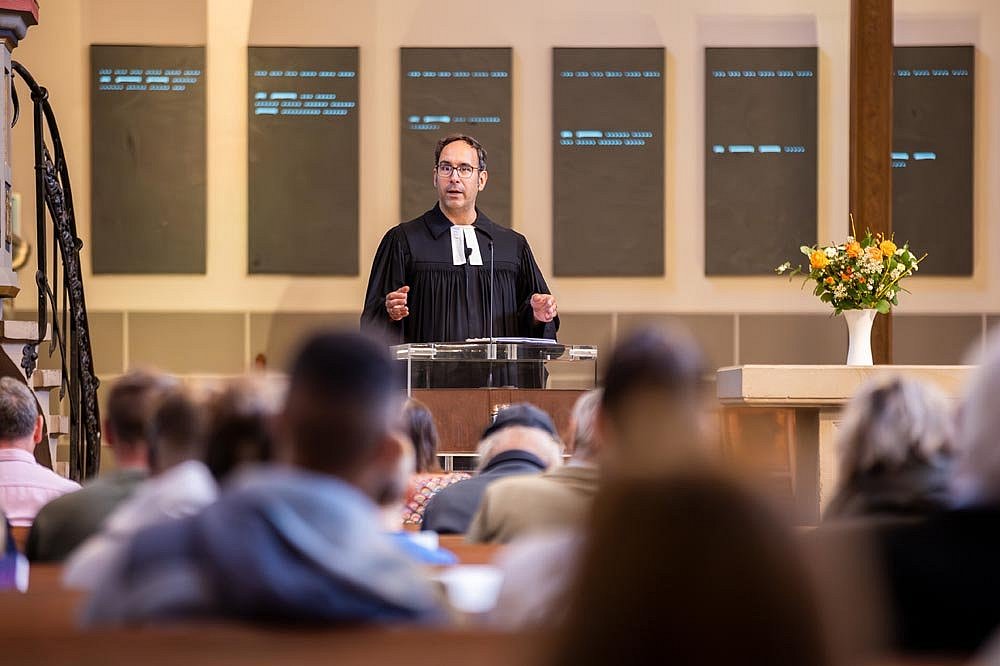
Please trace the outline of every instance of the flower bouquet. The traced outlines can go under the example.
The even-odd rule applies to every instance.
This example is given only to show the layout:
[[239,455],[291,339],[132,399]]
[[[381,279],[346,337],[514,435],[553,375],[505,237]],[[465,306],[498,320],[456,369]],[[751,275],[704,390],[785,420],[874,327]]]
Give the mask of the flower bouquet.
[[864,238],[857,239],[852,219],[852,233],[843,244],[826,246],[801,246],[800,251],[809,258],[809,269],[786,262],[776,268],[778,275],[806,275],[803,285],[812,280],[815,284],[814,293],[823,302],[833,305],[835,315],[844,314],[849,329],[849,347],[847,363],[851,365],[872,365],[871,330],[876,313],[888,314],[897,304],[899,291],[907,291],[900,285],[903,279],[913,275],[927,255],[917,258],[910,250],[907,243],[898,248],[893,239],[866,231]]
[[892,307],[898,305],[898,293],[903,290],[901,281],[916,272],[920,263],[927,257],[926,253],[918,259],[910,250],[908,244],[898,247],[891,238],[887,239],[880,234],[874,235],[869,231],[860,240],[850,235],[843,244],[826,246],[801,246],[800,251],[809,258],[808,272],[801,265],[793,268],[790,261],[775,268],[778,275],[807,275],[804,284],[810,280],[816,283],[814,293],[822,302],[832,304],[835,315],[847,310],[873,309],[882,314],[888,314]]

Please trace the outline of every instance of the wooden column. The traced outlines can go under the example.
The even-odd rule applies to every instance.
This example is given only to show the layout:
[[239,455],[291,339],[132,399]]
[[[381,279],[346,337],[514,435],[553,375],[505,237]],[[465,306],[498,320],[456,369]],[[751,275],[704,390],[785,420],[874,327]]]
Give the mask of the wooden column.
[[[850,136],[850,183],[849,208],[854,217],[858,234],[862,235],[866,229],[889,236],[892,230],[892,186],[891,161],[893,114],[892,100],[893,84],[893,0],[851,0]],[[878,315],[873,331],[872,347],[875,364],[888,364],[892,362],[891,316]]]

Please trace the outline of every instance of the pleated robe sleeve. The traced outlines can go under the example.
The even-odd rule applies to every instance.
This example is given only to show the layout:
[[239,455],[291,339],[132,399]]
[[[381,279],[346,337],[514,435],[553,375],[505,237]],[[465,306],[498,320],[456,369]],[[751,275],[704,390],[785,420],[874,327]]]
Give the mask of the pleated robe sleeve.
[[366,292],[363,311],[360,320],[361,332],[391,344],[401,344],[404,340],[404,320],[394,321],[390,319],[385,307],[385,298],[387,294],[400,288],[405,285],[405,267],[410,253],[404,232],[397,226],[387,232],[380,243],[374,258]]
[[522,237],[518,276],[518,322],[521,336],[556,340],[559,324],[558,316],[548,323],[535,321],[530,299],[534,293],[547,294],[551,293],[534,258],[527,240]]

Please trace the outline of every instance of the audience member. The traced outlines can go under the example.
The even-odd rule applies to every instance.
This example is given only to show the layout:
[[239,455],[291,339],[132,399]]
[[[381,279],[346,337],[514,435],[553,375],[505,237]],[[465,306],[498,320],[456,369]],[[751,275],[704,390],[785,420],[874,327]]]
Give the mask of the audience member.
[[11,377],[2,377],[0,381],[0,510],[6,515],[12,526],[19,527],[30,526],[39,510],[47,503],[60,496],[80,489],[80,484],[62,477],[36,462],[33,452],[43,437],[44,420],[39,411],[35,395],[23,382]]
[[378,504],[401,492],[398,473],[400,446],[396,436],[403,394],[398,369],[383,348],[356,334],[324,333],[309,339],[292,364],[288,396],[279,424],[278,453],[287,466],[267,465],[241,471],[228,481],[219,500],[196,516],[152,526],[135,535],[121,559],[86,604],[85,621],[94,624],[206,617],[308,622],[350,622],[430,619],[438,614],[438,600],[432,587],[380,526]]
[[409,490],[403,510],[403,524],[408,525],[421,525],[427,503],[439,491],[455,483],[468,479],[471,475],[465,472],[443,473],[437,460],[438,434],[433,415],[427,407],[418,400],[409,399],[404,408],[405,424],[416,455],[416,473],[411,477]]
[[221,482],[233,472],[245,466],[271,461],[275,454],[274,432],[277,419],[284,399],[284,388],[271,380],[259,377],[248,377],[231,381],[211,400],[210,411],[205,447],[205,463],[217,481]]
[[208,419],[209,394],[199,389],[178,385],[164,394],[153,415],[149,430],[149,455],[153,477],[145,481],[108,516],[99,532],[88,539],[69,556],[63,571],[63,583],[72,588],[93,589],[114,566],[133,534],[148,526],[197,513],[218,497],[217,484],[202,460]]
[[687,333],[678,329],[642,329],[628,336],[613,349],[604,380],[604,389],[598,419],[598,430],[606,456],[602,463],[607,473],[614,476],[636,472],[642,473],[700,462],[706,455],[706,413],[701,387],[703,359],[696,341]]
[[102,475],[81,490],[61,496],[43,507],[33,523],[26,550],[31,561],[62,561],[87,538],[96,533],[106,518],[149,474],[149,451],[147,433],[157,401],[173,380],[162,374],[135,369],[117,380],[109,392],[101,437],[114,455],[115,469]]
[[[704,456],[704,407],[701,402],[701,354],[695,340],[679,330],[642,329],[631,333],[617,344],[610,355],[596,418],[596,435],[600,444],[595,454],[604,480],[700,464]],[[581,537],[579,530],[569,529],[524,537],[512,543],[498,562],[505,573],[497,607],[491,618],[495,625],[508,629],[550,623],[558,618],[563,609],[562,596],[576,567]],[[645,520],[658,525],[659,517],[645,516]]]
[[466,532],[478,508],[484,492],[490,484],[502,478],[517,475],[538,474],[561,463],[562,445],[558,438],[558,433],[549,415],[533,405],[525,403],[509,406],[498,413],[494,422],[485,429],[477,450],[480,462],[478,474],[472,478],[453,484],[437,493],[425,509],[422,529],[448,534]]
[[[757,497],[728,481],[710,474],[677,472],[611,481],[598,495],[581,564],[568,598],[567,619],[557,634],[551,664],[740,664],[746,666],[821,666],[830,663],[819,607],[792,537]],[[650,517],[656,517],[656,529],[650,529]]]
[[1000,448],[997,443],[1000,426],[1000,336],[995,334],[988,345],[984,359],[968,384],[957,429],[954,485],[956,508],[933,515],[918,523],[887,525],[877,532],[888,596],[893,609],[896,647],[908,651],[970,654],[981,647],[1000,626],[1000,574],[995,563],[1000,559]]
[[487,488],[467,535],[467,540],[475,542],[506,542],[529,533],[579,527],[585,519],[598,486],[599,472],[597,461],[599,446],[596,441],[596,415],[601,397],[601,390],[593,390],[584,394],[577,400],[571,416],[573,456],[568,464],[551,468],[541,475],[518,476],[497,481]]
[[899,377],[874,381],[861,389],[846,406],[838,433],[840,462],[839,490],[824,513],[824,520],[858,518],[916,518],[947,508],[950,501],[949,486],[954,443],[954,420],[945,397],[936,387],[913,379]]

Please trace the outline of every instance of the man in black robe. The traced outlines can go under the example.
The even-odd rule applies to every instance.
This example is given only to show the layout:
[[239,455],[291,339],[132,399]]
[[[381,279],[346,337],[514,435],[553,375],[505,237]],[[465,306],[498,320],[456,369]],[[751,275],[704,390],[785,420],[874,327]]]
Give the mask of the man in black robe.
[[[486,151],[474,138],[457,134],[440,140],[435,151],[434,181],[439,203],[420,217],[391,228],[382,239],[374,259],[361,318],[362,331],[377,334],[392,343],[413,342],[461,342],[471,338],[504,337],[531,337],[555,340],[558,327],[557,307],[523,235],[493,222],[475,206],[476,199],[487,183]],[[488,385],[472,378],[449,385]]]

